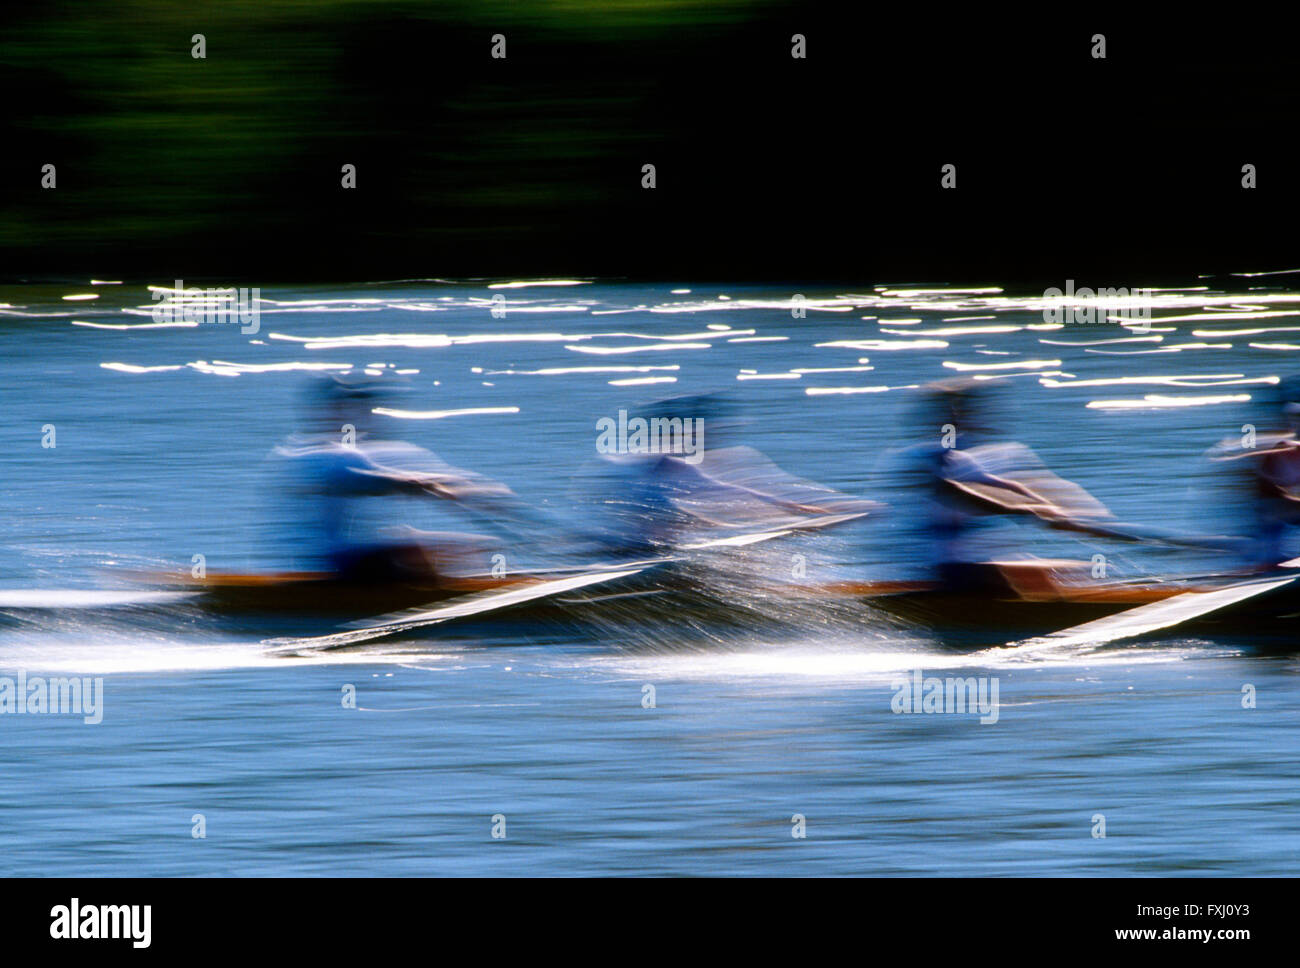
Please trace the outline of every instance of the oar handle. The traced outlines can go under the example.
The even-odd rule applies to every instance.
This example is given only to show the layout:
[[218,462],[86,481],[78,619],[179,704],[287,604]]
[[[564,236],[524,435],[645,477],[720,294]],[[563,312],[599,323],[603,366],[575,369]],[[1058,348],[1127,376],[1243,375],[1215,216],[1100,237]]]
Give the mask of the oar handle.
[[1181,547],[1217,550],[1234,550],[1240,543],[1238,539],[1225,536],[1205,535],[1182,535],[1162,529],[1119,522],[1115,524],[1096,524],[1073,518],[1043,517],[1044,521],[1055,528],[1134,542],[1152,542]]

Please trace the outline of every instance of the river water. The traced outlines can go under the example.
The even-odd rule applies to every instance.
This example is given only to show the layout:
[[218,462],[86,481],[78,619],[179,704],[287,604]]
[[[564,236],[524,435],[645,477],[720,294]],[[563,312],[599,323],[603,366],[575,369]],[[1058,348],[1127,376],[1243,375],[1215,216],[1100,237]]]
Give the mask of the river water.
[[[596,420],[664,396],[725,390],[744,412],[743,440],[795,477],[902,507],[909,496],[880,469],[915,434],[915,386],[954,375],[1004,376],[991,422],[1128,521],[1193,530],[1244,531],[1242,495],[1204,451],[1270,416],[1263,404],[1300,349],[1300,295],[1282,288],[1289,277],[1237,276],[1150,294],[1151,325],[1045,323],[1039,298],[919,286],[804,287],[606,283],[507,286],[422,280],[333,287],[263,287],[258,323],[158,324],[144,285],[31,286],[0,289],[0,467],[0,675],[103,677],[102,723],[68,715],[0,715],[0,873],[44,875],[975,874],[1293,874],[1300,859],[1300,666],[1294,654],[1255,655],[1241,642],[1171,636],[1097,650],[1029,653],[998,647],[958,655],[866,610],[742,628],[709,645],[665,614],[649,627],[612,618],[594,634],[544,642],[521,631],[468,635],[454,629],[359,650],[290,659],[268,654],[255,630],[221,631],[179,607],[174,615],[94,608],[92,592],[133,593],[128,571],[187,568],[197,553],[211,570],[260,571],[293,566],[295,542],[269,454],[294,428],[302,384],[312,371],[391,372],[411,388],[381,419],[383,432],[501,481],[558,522],[578,516],[574,483],[595,460]],[[776,548],[829,578],[894,576],[917,567],[917,554],[887,515]],[[1217,564],[1190,554],[1007,528],[989,536],[1007,552],[1088,559],[1101,552],[1117,575],[1193,571]],[[897,680],[915,673],[997,681],[999,715],[895,713]],[[518,559],[545,558],[548,534],[518,533]],[[472,530],[482,523],[443,516],[438,526]]]

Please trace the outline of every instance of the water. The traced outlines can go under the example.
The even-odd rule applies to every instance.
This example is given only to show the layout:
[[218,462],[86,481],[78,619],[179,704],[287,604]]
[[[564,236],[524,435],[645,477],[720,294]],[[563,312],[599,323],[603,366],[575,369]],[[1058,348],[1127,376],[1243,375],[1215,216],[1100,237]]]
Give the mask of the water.
[[[104,676],[104,722],[38,715],[0,717],[0,872],[61,875],[816,874],[1284,874],[1296,871],[1300,704],[1295,655],[1256,656],[1241,642],[1178,637],[1067,654],[992,649],[961,657],[865,611],[804,615],[777,628],[741,628],[711,646],[662,615],[648,629],[611,620],[599,634],[540,644],[516,634],[444,635],[295,660],[267,655],[256,634],[213,629],[183,607],[161,604],[147,611],[0,609],[0,674]],[[745,403],[747,441],[789,472],[856,495],[903,498],[878,471],[881,452],[907,442],[915,396],[904,388],[959,372],[1016,373],[1000,400],[998,425],[1128,521],[1210,528],[1198,501],[1213,499],[1223,531],[1242,521],[1223,473],[1200,454],[1259,417],[1266,378],[1289,373],[1293,316],[1275,316],[1300,300],[1266,277],[1156,295],[1156,317],[1233,312],[1227,319],[1156,320],[1155,342],[1095,343],[1135,336],[1114,325],[1045,328],[1033,304],[1004,294],[807,288],[808,318],[791,318],[788,288],[607,284],[502,289],[421,281],[321,289],[268,288],[258,333],[231,324],[121,330],[150,322],[151,299],[141,286],[9,289],[1,294],[4,398],[0,594],[128,590],[124,569],[187,569],[195,553],[213,570],[264,570],[290,565],[269,450],[292,429],[302,371],[265,364],[346,364],[412,371],[406,412],[491,410],[426,419],[387,416],[391,432],[508,484],[562,519],[573,512],[571,479],[594,458],[595,419],[663,395],[729,389]],[[911,563],[883,523],[764,549],[774,564],[798,550],[824,576],[889,575]],[[926,675],[997,678],[999,716],[894,714],[894,681],[918,668]],[[1004,528],[990,537],[1018,551],[1087,558],[1100,549],[1118,574],[1207,567],[1198,556]],[[547,534],[528,534],[507,550],[512,559],[545,558]],[[507,297],[507,318],[491,318],[492,295]],[[494,815],[504,816],[506,838],[492,838]],[[1171,398],[1133,409],[1150,392]],[[58,446],[40,446],[52,423]]]

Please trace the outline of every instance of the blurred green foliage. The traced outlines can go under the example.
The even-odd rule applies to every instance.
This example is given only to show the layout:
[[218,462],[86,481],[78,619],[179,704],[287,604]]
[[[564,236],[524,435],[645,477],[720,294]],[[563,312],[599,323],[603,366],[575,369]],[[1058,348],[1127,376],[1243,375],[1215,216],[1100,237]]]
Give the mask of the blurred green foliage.
[[[1204,272],[1291,267],[1289,212],[1300,198],[1290,119],[1300,106],[1291,35],[1265,17],[1219,22],[1208,35],[1198,17],[1128,16],[1114,24],[1106,61],[1091,58],[1092,14],[1047,6],[1030,17],[976,6],[938,12],[922,5],[855,6],[815,0],[128,0],[45,0],[37,7],[0,6],[0,279],[99,275],[236,282],[564,274],[659,278],[1039,280],[1051,285],[1091,275],[1125,285]],[[959,166],[959,190],[941,191],[937,173],[946,162]],[[1247,160],[1261,171],[1258,190],[1242,191],[1239,172]],[[791,58],[792,33],[807,34],[809,57]],[[656,164],[658,190],[641,190],[641,167]],[[57,165],[58,188],[41,190],[42,165]],[[341,188],[342,165],[357,166],[357,189]],[[507,59],[489,56],[496,33],[506,35]],[[206,59],[191,57],[193,34],[206,36]]]
[[[393,271],[440,275],[568,267],[618,220],[636,219],[646,203],[637,193],[640,167],[671,138],[671,65],[656,42],[671,37],[679,49],[700,48],[766,5],[750,0],[643,2],[636,0],[440,0],[234,0],[218,3],[176,3],[171,0],[50,0],[35,11],[1,13],[0,78],[7,104],[0,134],[5,192],[0,217],[0,273],[58,274],[73,266],[97,272],[361,278]],[[347,192],[339,186],[344,163],[358,166],[358,188]],[[40,189],[40,169],[46,162],[57,166],[57,189]],[[507,38],[507,59],[490,58],[491,37],[498,32]],[[191,57],[191,37],[206,37],[206,59]]]

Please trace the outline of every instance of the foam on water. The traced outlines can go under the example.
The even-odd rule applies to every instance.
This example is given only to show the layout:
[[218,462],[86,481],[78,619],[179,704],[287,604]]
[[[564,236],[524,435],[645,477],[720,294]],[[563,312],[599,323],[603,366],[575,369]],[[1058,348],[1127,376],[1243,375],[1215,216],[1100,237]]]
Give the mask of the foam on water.
[[[243,669],[277,669],[295,666],[340,665],[383,665],[409,661],[409,655],[400,652],[366,651],[325,653],[287,657],[271,653],[256,639],[217,639],[171,633],[148,635],[126,627],[87,626],[80,632],[23,631],[0,636],[0,671],[24,669],[31,673],[56,673],[79,675],[149,674],[158,673],[194,673]],[[438,654],[431,647],[430,658]]]

